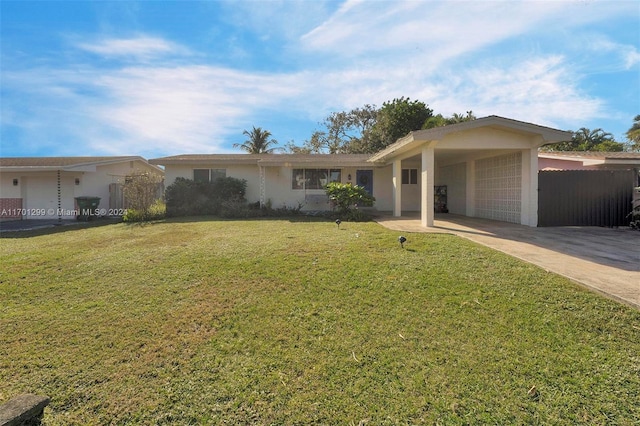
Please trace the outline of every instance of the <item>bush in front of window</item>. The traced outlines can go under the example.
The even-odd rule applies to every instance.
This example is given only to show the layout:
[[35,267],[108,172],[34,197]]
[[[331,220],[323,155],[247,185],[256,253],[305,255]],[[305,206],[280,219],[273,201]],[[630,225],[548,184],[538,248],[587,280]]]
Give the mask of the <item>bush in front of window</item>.
[[174,183],[166,189],[165,196],[167,207],[167,217],[206,215],[222,215],[228,218],[237,207],[230,208],[231,203],[244,206],[246,202],[245,196],[247,184],[245,180],[230,177],[218,178],[211,182],[196,182],[190,179],[182,178],[177,178]]
[[357,206],[364,206],[368,207],[374,205],[375,198],[368,193],[363,186],[353,185],[346,183],[333,182],[326,185],[325,191],[331,203],[337,211],[340,219],[352,221],[361,221],[368,220],[368,215],[357,209]]

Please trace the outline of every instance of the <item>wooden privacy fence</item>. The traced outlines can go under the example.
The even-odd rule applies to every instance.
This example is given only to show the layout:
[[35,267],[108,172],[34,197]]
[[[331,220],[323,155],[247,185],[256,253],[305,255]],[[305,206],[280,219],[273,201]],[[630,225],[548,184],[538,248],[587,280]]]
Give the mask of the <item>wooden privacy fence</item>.
[[569,170],[565,171],[540,171],[538,175],[539,192],[538,203],[538,226],[542,227],[551,226],[604,226],[609,227],[628,226],[630,221],[629,214],[632,208],[633,187],[637,185],[638,174],[636,170]]

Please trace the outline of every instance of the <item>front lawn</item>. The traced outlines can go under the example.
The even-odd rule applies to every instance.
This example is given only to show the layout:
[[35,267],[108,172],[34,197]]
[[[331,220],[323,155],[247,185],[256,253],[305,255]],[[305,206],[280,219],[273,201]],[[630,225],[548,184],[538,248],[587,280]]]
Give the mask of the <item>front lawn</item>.
[[105,424],[420,424],[640,424],[640,312],[584,290],[564,278],[452,235],[408,234],[404,250],[396,240],[400,234],[373,223],[343,223],[339,228],[329,221],[283,220],[222,221],[194,219],[162,222],[144,226],[120,224],[0,240],[0,403],[27,391],[52,397],[42,425]]

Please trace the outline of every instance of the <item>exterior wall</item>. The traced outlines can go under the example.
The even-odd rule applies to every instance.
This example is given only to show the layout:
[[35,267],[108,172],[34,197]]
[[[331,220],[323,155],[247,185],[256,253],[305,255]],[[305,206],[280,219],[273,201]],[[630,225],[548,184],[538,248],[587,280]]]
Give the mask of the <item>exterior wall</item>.
[[[293,168],[324,168],[310,164],[305,166],[268,166],[263,168],[265,179],[265,201],[275,208],[285,207],[296,208],[301,204],[303,210],[326,210],[331,207],[325,197],[326,193],[321,189],[294,188],[292,184],[293,180]],[[167,186],[173,183],[177,177],[193,179],[193,169],[204,168],[225,168],[227,176],[247,180],[247,186],[246,198],[249,203],[260,202],[260,171],[257,164],[237,165],[204,164],[196,165],[168,165],[164,168]],[[373,194],[376,199],[374,208],[378,210],[388,210],[392,209],[391,200],[391,168],[372,168],[374,177]],[[327,167],[328,168],[341,168],[341,179],[343,183],[355,183],[356,171],[367,169],[356,167]],[[347,179],[350,174],[351,180]]]
[[[265,201],[270,203],[275,208],[286,206],[292,208],[302,205],[302,210],[310,211],[317,210],[326,210],[330,208],[325,191],[321,189],[294,188],[292,184],[293,180],[293,169],[306,167],[290,167],[278,166],[276,167],[265,167]],[[391,167],[382,169],[377,168],[373,169],[373,196],[377,199],[373,207],[378,210],[391,208],[390,196],[391,192],[390,182],[391,178]],[[249,202],[259,201],[259,187],[258,174],[253,180],[247,179],[248,183],[247,198]],[[355,167],[341,167],[341,183],[355,183],[356,171],[366,169]],[[255,191],[255,198],[249,198],[249,188]],[[305,168],[317,168],[313,165],[309,165]],[[351,180],[347,179],[350,174]]]
[[522,195],[522,152],[509,154],[477,160],[475,170],[475,216],[483,218],[515,223],[521,223]]
[[[21,192],[21,184],[19,175],[15,175],[7,173],[0,173],[0,220],[7,219],[21,219],[22,215],[21,213],[23,206]],[[18,185],[14,187],[13,182],[13,178],[18,179]]]
[[[265,202],[270,203],[272,207],[277,208],[286,206],[295,208],[299,205],[303,205],[308,209],[322,209],[322,206],[310,206],[306,204],[320,204],[318,203],[309,203],[305,202],[305,198],[309,195],[323,195],[324,191],[320,190],[300,189],[294,189],[292,184],[293,176],[293,168],[279,166],[277,167],[270,167],[266,168],[265,196]],[[249,181],[249,185],[258,190],[257,180],[255,183]],[[324,208],[329,208],[327,204]],[[256,201],[259,195],[257,194]]]
[[[373,208],[378,211],[393,211],[393,201],[392,197],[393,191],[393,184],[392,180],[393,174],[392,166],[390,165],[380,168],[373,168],[374,183],[373,194],[376,199]],[[405,197],[403,192],[403,199]],[[353,175],[355,176],[355,171]]]
[[447,185],[447,206],[450,213],[454,214],[465,215],[466,213],[466,171],[467,167],[466,163],[460,163],[438,168],[436,175],[436,185]]
[[442,140],[438,142],[437,148],[473,150],[502,149],[512,150],[515,149],[530,149],[532,145],[532,137],[524,134],[493,128],[476,128],[470,130],[448,134]]
[[538,166],[539,170],[593,170],[593,167],[587,167],[582,164],[582,162],[558,159],[540,158],[539,156],[538,161]]
[[[20,173],[12,173],[0,172],[0,198],[21,198],[21,190]],[[18,186],[13,186],[13,179],[18,179]]]

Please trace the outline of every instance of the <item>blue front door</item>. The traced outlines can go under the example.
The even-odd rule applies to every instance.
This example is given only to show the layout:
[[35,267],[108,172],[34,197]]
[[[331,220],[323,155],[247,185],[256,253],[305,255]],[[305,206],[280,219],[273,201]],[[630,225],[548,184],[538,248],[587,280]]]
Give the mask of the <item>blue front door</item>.
[[373,196],[373,170],[356,170],[356,184],[365,188],[368,193]]

